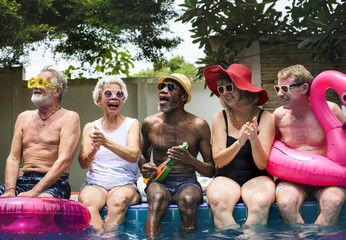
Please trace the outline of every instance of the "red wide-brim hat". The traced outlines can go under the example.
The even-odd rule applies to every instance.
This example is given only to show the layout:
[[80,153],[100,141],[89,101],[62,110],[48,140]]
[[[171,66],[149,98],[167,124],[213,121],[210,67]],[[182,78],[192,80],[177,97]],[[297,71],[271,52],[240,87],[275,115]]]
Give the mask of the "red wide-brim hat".
[[266,90],[256,86],[251,83],[252,76],[252,72],[246,67],[240,64],[233,64],[228,67],[227,71],[219,65],[215,65],[206,67],[203,71],[207,84],[210,90],[218,97],[221,97],[217,89],[217,81],[222,74],[227,73],[232,81],[238,89],[258,93],[259,99],[256,105],[262,105],[267,102],[269,98]]

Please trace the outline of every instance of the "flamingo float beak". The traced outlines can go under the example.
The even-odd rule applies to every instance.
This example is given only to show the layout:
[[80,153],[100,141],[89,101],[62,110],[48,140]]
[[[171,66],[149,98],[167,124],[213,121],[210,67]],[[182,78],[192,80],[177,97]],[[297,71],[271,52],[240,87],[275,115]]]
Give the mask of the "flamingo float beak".
[[343,130],[346,130],[346,122],[344,122],[342,126]]

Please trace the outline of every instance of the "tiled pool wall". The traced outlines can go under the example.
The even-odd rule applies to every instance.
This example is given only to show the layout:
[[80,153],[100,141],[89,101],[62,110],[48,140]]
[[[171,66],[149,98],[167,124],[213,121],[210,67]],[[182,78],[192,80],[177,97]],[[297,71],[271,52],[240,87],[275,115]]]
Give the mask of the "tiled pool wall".
[[[142,223],[146,221],[148,208],[148,203],[144,203],[136,205],[130,206],[127,212],[126,217],[126,222],[140,222]],[[305,202],[301,209],[301,213],[303,218],[307,224],[312,223],[315,221],[319,213],[319,208],[317,202]],[[165,215],[163,218],[162,222],[169,222],[179,224],[181,223],[181,220],[178,207],[177,205],[169,205],[169,206]],[[213,221],[212,213],[210,207],[206,203],[198,205],[197,209],[198,221],[209,221],[212,225]],[[239,223],[245,222],[247,215],[247,209],[244,203],[238,203],[233,212],[234,219]],[[281,221],[281,219],[278,208],[276,202],[270,207],[269,220],[267,221]],[[346,222],[346,206],[344,205],[341,211],[340,216],[340,222]],[[104,217],[107,215],[107,208],[101,209],[101,216]]]

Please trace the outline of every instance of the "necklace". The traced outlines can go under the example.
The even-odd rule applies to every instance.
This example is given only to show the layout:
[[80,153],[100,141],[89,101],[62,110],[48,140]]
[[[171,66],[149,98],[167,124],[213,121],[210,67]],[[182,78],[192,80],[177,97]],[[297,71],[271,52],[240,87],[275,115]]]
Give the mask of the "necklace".
[[238,122],[234,113],[232,109],[229,109],[230,120],[232,124],[235,129],[240,130],[244,124],[247,122],[251,122],[254,117],[256,116],[257,108],[258,107],[253,107],[251,110],[250,115],[248,119],[245,123],[242,123]]
[[38,113],[37,111],[38,115],[43,122],[43,126],[45,126],[45,121],[51,117],[53,115],[59,110],[61,109],[61,106],[59,106],[56,110],[47,117],[46,118],[42,118],[39,113],[39,110]]

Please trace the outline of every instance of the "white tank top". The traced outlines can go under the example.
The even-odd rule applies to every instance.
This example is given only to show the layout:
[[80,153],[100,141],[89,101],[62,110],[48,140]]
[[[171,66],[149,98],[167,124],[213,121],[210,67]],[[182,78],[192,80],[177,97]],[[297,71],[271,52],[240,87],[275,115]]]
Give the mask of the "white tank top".
[[[133,183],[136,183],[137,179],[138,166],[137,162],[132,163],[121,158],[113,152],[102,146],[101,146],[90,166],[86,175],[87,177],[86,181],[88,184],[92,184],[101,186],[107,189],[111,189],[120,186]],[[95,124],[105,136],[109,139],[119,144],[126,146],[127,142],[127,138],[129,129],[132,125],[134,123],[135,119],[127,117],[126,118],[119,128],[112,132],[106,132],[102,127],[101,122],[101,118],[97,120],[92,123],[92,129]]]

